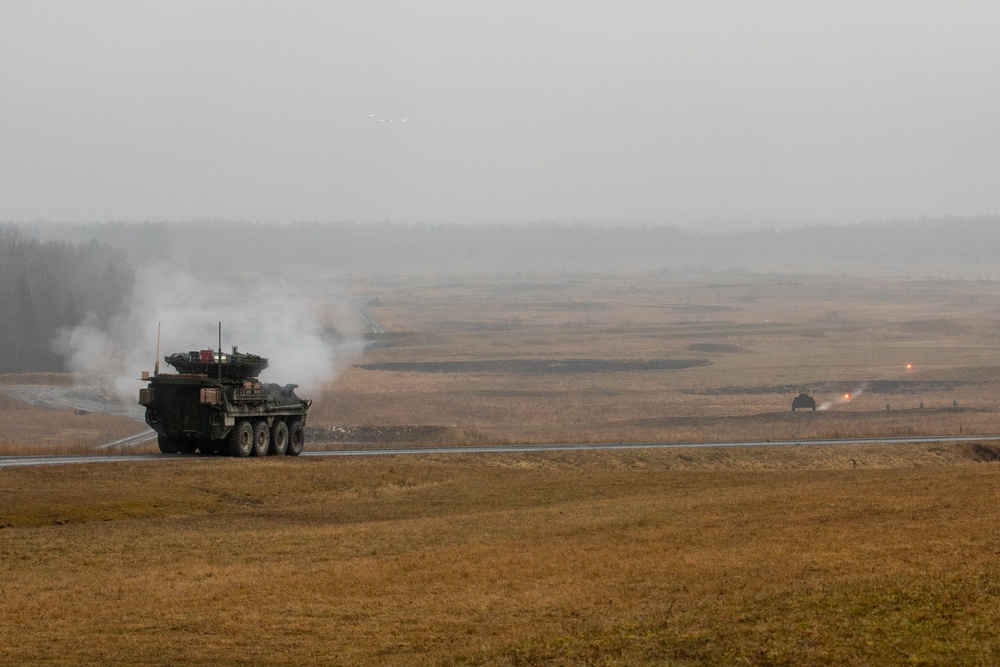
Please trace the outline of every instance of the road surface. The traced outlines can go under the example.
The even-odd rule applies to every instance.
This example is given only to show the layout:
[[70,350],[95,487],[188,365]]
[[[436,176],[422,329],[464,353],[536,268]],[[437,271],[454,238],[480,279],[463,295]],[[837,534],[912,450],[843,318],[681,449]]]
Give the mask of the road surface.
[[[828,446],[848,444],[888,445],[901,444],[938,444],[962,442],[1000,442],[1000,435],[975,436],[963,435],[959,436],[926,436],[883,438],[860,438],[772,441],[736,441],[699,443],[691,442],[680,443],[662,442],[631,443],[553,444],[451,447],[331,450],[305,451],[301,456],[314,457],[404,456],[411,455],[532,453],[566,451],[637,450],[668,449],[769,447],[794,446]],[[12,456],[0,457],[0,468],[11,467],[110,462],[164,461],[197,460],[206,458],[200,455],[168,454],[120,454],[116,455],[90,455]]]

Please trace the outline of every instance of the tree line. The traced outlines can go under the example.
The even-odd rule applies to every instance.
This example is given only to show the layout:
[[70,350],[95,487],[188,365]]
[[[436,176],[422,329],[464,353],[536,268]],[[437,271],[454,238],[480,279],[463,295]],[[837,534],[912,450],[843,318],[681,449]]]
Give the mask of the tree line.
[[1000,215],[971,218],[933,218],[847,225],[811,225],[796,229],[717,232],[686,231],[665,226],[620,227],[575,223],[538,222],[521,225],[430,224],[331,222],[305,222],[282,225],[231,221],[61,224],[36,223],[23,228],[38,238],[83,242],[93,239],[122,248],[136,265],[165,260],[182,269],[262,273],[308,267],[393,273],[417,267],[452,274],[487,272],[665,270],[698,273],[744,269],[773,272],[835,272],[896,267],[919,276],[925,266],[929,276],[953,266],[990,273],[1000,250]]
[[132,293],[134,273],[125,252],[94,240],[77,244],[61,241],[42,241],[29,236],[14,226],[0,227],[0,355],[0,373],[35,371],[64,371],[62,358],[51,345],[61,329],[78,325],[89,319],[97,323],[108,321],[125,307]]

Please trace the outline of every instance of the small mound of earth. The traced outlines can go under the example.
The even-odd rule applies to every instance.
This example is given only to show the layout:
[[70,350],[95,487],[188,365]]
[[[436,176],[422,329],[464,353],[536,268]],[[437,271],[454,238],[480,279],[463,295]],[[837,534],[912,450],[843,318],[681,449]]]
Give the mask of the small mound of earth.
[[978,443],[973,443],[968,446],[967,452],[967,456],[975,461],[984,462],[993,462],[1000,461],[1000,446],[994,445],[989,445]]

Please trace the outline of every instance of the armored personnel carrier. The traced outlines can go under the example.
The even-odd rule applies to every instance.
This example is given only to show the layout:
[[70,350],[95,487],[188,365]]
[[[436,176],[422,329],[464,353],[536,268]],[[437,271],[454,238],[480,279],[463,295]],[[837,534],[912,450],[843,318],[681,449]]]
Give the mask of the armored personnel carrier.
[[221,346],[218,351],[211,349],[177,353],[164,357],[165,361],[177,370],[176,374],[156,372],[151,376],[145,371],[142,378],[149,385],[139,391],[139,404],[146,407],[145,420],[157,433],[160,451],[166,453],[217,453],[240,457],[274,455],[298,455],[303,451],[306,415],[312,401],[295,395],[296,384],[283,385],[262,383],[256,378],[268,365],[268,360],[257,355],[242,353],[234,346],[231,354],[222,353]]

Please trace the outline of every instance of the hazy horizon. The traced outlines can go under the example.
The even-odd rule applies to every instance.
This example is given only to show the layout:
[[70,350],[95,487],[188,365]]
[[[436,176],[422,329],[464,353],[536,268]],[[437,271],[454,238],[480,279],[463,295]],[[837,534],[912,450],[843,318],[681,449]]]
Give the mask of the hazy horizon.
[[0,5],[0,215],[0,221],[205,220],[443,223],[521,223],[540,221],[669,226],[706,231],[796,227],[943,216],[993,215],[1000,212],[1000,191],[994,185],[1000,157],[1000,42],[995,37],[1000,5],[984,2],[815,2],[699,3],[625,2],[396,3],[377,0],[353,3],[181,2],[5,2]]

